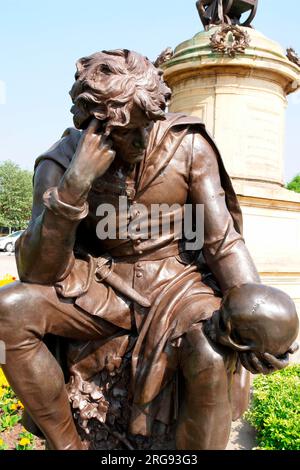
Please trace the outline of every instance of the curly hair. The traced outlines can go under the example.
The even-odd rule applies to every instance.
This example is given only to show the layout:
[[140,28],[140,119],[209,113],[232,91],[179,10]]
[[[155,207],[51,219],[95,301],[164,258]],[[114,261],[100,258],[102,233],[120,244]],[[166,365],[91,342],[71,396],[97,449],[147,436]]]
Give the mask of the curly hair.
[[124,127],[129,123],[131,110],[134,105],[138,106],[150,120],[165,120],[165,111],[172,92],[163,81],[161,70],[156,68],[147,58],[135,52],[124,49],[110,51],[102,51],[80,59],[76,62],[77,71],[75,75],[75,82],[70,92],[71,97],[74,104],[71,109],[75,126],[79,129],[85,129],[92,116],[106,123],[105,132],[108,135],[114,126]]

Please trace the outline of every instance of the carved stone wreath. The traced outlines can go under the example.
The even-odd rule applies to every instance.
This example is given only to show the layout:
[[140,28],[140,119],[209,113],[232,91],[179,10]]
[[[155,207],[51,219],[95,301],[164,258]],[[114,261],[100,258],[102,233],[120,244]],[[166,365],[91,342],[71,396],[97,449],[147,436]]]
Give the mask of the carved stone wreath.
[[210,43],[213,51],[228,55],[233,58],[234,58],[237,53],[245,53],[245,48],[249,47],[251,39],[248,33],[237,26],[231,25],[224,25],[210,37]]
[[167,47],[169,48],[164,49],[153,63],[155,67],[159,68],[159,67],[174,56],[174,52],[172,48],[171,47]]

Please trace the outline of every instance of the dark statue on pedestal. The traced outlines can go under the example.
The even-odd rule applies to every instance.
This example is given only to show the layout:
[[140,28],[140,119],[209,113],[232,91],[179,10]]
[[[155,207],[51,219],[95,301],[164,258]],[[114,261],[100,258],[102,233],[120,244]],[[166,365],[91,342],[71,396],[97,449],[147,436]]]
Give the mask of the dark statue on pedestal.
[[[239,417],[248,405],[247,370],[253,373],[268,373],[287,366],[289,353],[295,352],[298,329],[298,317],[292,300],[283,292],[261,285],[259,276],[243,239],[240,207],[218,150],[199,119],[181,114],[165,113],[172,92],[163,81],[162,72],[143,56],[128,50],[101,51],[78,61],[76,79],[71,91],[75,128],[67,129],[60,140],[36,160],[32,220],[17,244],[16,253],[20,281],[0,290],[0,339],[5,341],[7,361],[3,368],[8,380],[25,406],[24,425],[44,435],[50,449],[144,449],[224,449],[228,442],[232,419]],[[180,231],[184,223],[189,230]]]
[[287,51],[287,57],[291,62],[295,64],[299,67],[300,67],[300,58],[299,56],[293,48],[288,48]]
[[[207,30],[212,25],[224,24],[233,25],[239,25],[249,27],[256,14],[258,4],[258,0],[198,0],[196,4],[199,15],[203,25]],[[248,16],[242,23],[241,20],[242,14],[249,12]]]

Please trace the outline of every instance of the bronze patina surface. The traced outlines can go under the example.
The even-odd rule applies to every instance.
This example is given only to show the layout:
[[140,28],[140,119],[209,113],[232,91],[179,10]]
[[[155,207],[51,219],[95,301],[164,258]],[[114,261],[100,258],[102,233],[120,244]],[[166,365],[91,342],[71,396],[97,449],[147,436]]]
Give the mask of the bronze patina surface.
[[[17,244],[16,253],[20,282],[0,289],[0,339],[5,342],[7,361],[3,368],[8,380],[26,408],[26,427],[36,426],[45,437],[51,449],[123,449],[164,448],[193,450],[226,448],[233,419],[238,417],[247,405],[247,391],[243,387],[246,370],[256,373],[268,373],[286,366],[298,332],[298,321],[293,302],[284,294],[261,285],[259,276],[243,239],[241,209],[218,150],[199,118],[165,112],[171,92],[163,80],[161,71],[137,52],[122,49],[97,53],[79,60],[71,95],[75,128],[67,129],[60,140],[38,158],[35,166],[32,220]],[[189,203],[194,213],[189,225],[197,224],[197,207],[203,207],[204,240],[202,246],[191,250],[184,236],[176,237],[175,218]],[[167,232],[162,232],[163,220],[160,216],[153,220],[156,236],[149,230],[141,236],[140,229],[147,220],[140,217],[141,207],[149,209],[160,204],[166,204],[171,222]],[[114,209],[116,234],[99,238],[99,226],[106,227],[107,206]],[[120,198],[127,203],[120,208]],[[135,230],[127,230],[133,222]],[[266,335],[261,335],[267,325]]]
[[[250,27],[256,13],[258,5],[258,0],[198,0],[196,4],[199,15],[203,25],[207,29],[210,25],[225,24],[241,25],[243,26]],[[242,21],[241,20],[242,14],[249,12],[248,17]]]

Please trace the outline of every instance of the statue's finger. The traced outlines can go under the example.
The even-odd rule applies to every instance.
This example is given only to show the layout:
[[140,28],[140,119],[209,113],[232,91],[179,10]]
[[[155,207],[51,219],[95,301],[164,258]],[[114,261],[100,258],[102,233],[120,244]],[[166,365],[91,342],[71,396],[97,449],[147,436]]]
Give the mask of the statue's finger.
[[260,373],[264,374],[265,372],[264,370],[265,368],[261,362],[254,353],[250,353],[249,356],[249,363],[251,363],[251,366],[259,373]]
[[86,134],[97,134],[97,132],[101,123],[98,119],[94,118],[93,118],[90,123],[88,127],[87,126]]
[[265,359],[261,357],[257,357],[254,353],[254,355],[257,359],[260,365],[260,370],[263,375],[268,375],[272,373],[276,370],[268,361],[264,360]]
[[254,375],[258,373],[256,369],[252,366],[249,361],[249,357],[247,353],[241,353],[239,354],[240,360],[244,368],[250,371]]
[[284,368],[289,364],[289,360],[288,357],[283,359],[279,359],[272,355],[268,353],[264,353],[263,356],[266,361],[273,367],[277,370],[280,370]]
[[254,354],[256,353],[250,353],[252,354],[249,359],[249,363],[257,370],[257,373],[260,373],[264,375],[267,375],[273,372],[274,372],[274,368],[269,365],[268,363],[263,361]]

